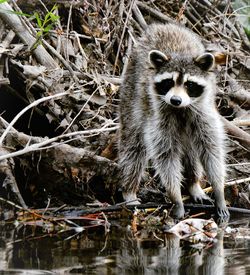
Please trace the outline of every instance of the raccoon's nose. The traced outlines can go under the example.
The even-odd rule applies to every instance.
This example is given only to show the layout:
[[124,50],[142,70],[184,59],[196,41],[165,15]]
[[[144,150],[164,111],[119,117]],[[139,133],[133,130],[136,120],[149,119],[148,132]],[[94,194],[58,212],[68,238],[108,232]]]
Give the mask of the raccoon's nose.
[[182,101],[181,97],[173,95],[170,99],[170,103],[175,106],[179,106],[180,105]]

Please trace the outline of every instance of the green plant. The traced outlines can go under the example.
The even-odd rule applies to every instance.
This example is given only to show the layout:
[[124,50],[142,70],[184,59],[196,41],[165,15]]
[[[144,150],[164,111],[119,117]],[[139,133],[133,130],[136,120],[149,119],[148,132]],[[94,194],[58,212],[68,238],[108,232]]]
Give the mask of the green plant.
[[37,33],[37,38],[43,37],[45,35],[51,30],[53,26],[57,21],[60,17],[59,16],[54,14],[54,13],[57,9],[57,5],[54,5],[50,11],[45,15],[44,20],[37,11],[36,13],[35,11],[34,16],[37,22],[38,28],[39,26],[39,30]]
[[[38,31],[36,35],[36,40],[34,44],[31,48],[31,50],[34,50],[41,42],[43,37],[47,34],[48,34],[60,17],[54,13],[58,9],[57,5],[54,5],[50,11],[48,11],[44,18],[37,12],[36,12],[32,15],[24,13],[11,10],[1,9],[0,7],[0,12],[13,14],[30,18],[30,20],[31,20],[35,19],[39,30]],[[8,2],[8,0],[0,0],[0,4],[2,4],[6,2]]]
[[40,14],[37,12],[35,12],[33,16],[36,20],[39,30],[37,33],[36,37],[36,41],[33,46],[32,49],[36,48],[41,42],[42,38],[47,34],[48,34],[51,29],[52,29],[54,24],[57,22],[60,17],[54,13],[58,8],[57,5],[54,5],[50,11],[42,18]]

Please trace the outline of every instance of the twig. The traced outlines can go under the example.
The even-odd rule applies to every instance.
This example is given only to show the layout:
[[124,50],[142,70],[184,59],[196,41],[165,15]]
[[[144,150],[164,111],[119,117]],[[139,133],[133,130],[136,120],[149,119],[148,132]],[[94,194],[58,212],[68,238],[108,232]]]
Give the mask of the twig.
[[123,78],[126,72],[129,61],[130,55],[131,55],[132,47],[132,40],[131,36],[129,36],[128,41],[128,45],[125,56],[124,61],[123,69],[121,75],[122,79]]
[[[36,40],[24,26],[21,21],[17,14],[12,13],[12,14],[6,12],[2,12],[1,11],[0,16],[5,23],[9,25],[9,26],[20,38],[23,42],[29,46],[32,46],[36,41]],[[57,67],[57,65],[55,61],[54,60],[44,48],[42,45],[38,45],[38,46],[34,51],[34,53],[38,61],[43,65],[49,68],[53,69]],[[4,10],[14,12],[11,6],[7,3],[2,3],[1,5],[0,3],[0,8]]]
[[[113,205],[111,206],[94,208],[90,209],[79,209],[78,214],[78,215],[82,215],[98,213],[104,212],[106,212],[104,213],[117,211],[124,210],[124,206],[122,205]],[[186,204],[183,206],[187,209],[203,211],[210,212],[214,212],[215,207],[211,205],[200,205],[190,204]],[[148,203],[146,204],[132,205],[128,205],[125,207],[129,210],[140,209],[157,208],[159,205],[156,203]],[[239,213],[243,214],[250,215],[250,209],[238,208],[232,207],[228,208],[231,213]],[[169,203],[167,204],[161,204],[161,209],[169,209],[173,204]],[[72,208],[72,210],[76,209],[77,208]],[[41,209],[38,211],[42,211]],[[70,209],[66,210],[69,211]]]
[[[225,182],[225,185],[223,186],[228,187],[238,184],[250,182],[250,177],[242,179],[241,179]],[[208,187],[203,189],[204,192],[207,193],[211,193],[213,190],[214,189],[210,186]],[[183,197],[183,201],[186,201],[190,199],[191,197],[188,195],[184,196]]]
[[[61,63],[67,68],[70,73],[72,77],[75,82],[78,82],[79,80],[71,67],[67,61],[52,47],[46,40],[42,39],[41,40],[42,42],[54,56],[56,56]],[[36,35],[36,31],[33,26],[32,26],[28,20],[25,20],[26,25],[30,27],[30,31],[31,31],[33,35]],[[41,45],[38,45],[38,47],[34,50],[35,54],[39,46],[40,47],[41,47]],[[15,2],[15,6],[18,8],[17,4]],[[35,42],[32,44],[31,44],[32,46]],[[46,5],[45,8],[46,10]]]
[[160,21],[164,23],[171,23],[176,22],[173,19],[162,13],[152,8],[140,1],[137,1],[137,4],[140,9],[146,13],[147,13],[152,16],[154,17]]
[[104,225],[105,229],[105,233],[106,233],[110,232],[110,227],[111,225],[108,221],[107,217],[104,212],[101,212],[101,214],[103,217],[105,221]]
[[243,166],[250,165],[250,162],[244,162],[242,163],[235,163],[227,164],[228,167],[230,167],[233,166],[231,167],[238,166]]
[[145,30],[147,28],[147,24],[142,14],[141,13],[141,12],[136,3],[135,3],[132,9],[136,19],[137,19],[138,23],[140,24],[141,28]]
[[[69,133],[62,135],[60,135],[56,137],[42,141],[42,142],[30,145],[18,151],[0,156],[0,161],[5,159],[15,157],[24,154],[32,152],[39,150],[47,149],[47,145],[57,141],[58,140],[65,138],[76,136],[86,135],[102,133],[103,132],[109,132],[117,130],[119,128],[118,126],[114,126],[114,127],[107,128],[103,127],[100,129],[96,129],[90,130],[80,131]],[[55,146],[59,145],[57,144],[53,145]]]
[[240,85],[238,84],[236,80],[229,76],[227,77],[228,79],[229,88],[227,92],[227,93],[230,97],[232,99],[236,101],[242,105],[249,105],[250,107],[250,93]]
[[182,18],[187,6],[187,2],[190,0],[185,0],[184,3],[183,3],[181,8],[178,13],[176,17],[176,21],[179,22],[180,22],[180,21]]
[[87,105],[91,99],[92,95],[93,97],[97,90],[98,89],[96,89],[90,96],[86,101],[83,106],[82,106],[80,110],[72,120],[65,130],[64,130],[63,134],[65,134],[71,127],[74,123],[75,121],[80,115],[83,111],[84,109]]
[[0,138],[0,146],[2,146],[2,144],[6,136],[11,129],[19,118],[26,112],[30,109],[38,105],[43,102],[53,99],[65,96],[70,94],[71,93],[67,92],[68,91],[60,93],[45,97],[39,99],[33,102],[20,111],[9,124],[8,126]]
[[83,59],[84,57],[87,62],[88,58],[84,50],[80,41],[79,37],[80,37],[82,36],[75,31],[72,31],[69,35],[75,38],[76,38],[78,46],[83,57]]
[[41,42],[42,40],[43,45],[45,45],[50,52],[59,59],[59,60],[65,67],[70,73],[74,81],[77,83],[79,80],[74,71],[68,62],[63,58],[61,54],[59,54],[49,43],[48,44],[46,40],[42,39]]
[[243,119],[237,118],[235,119],[231,122],[235,125],[239,127],[239,126],[250,127],[250,120]]
[[68,18],[67,22],[66,35],[66,55],[67,61],[69,61],[68,46],[69,31],[71,18],[72,17],[72,13],[73,3],[75,1],[71,1],[70,7],[69,10]]
[[101,253],[105,250],[107,246],[107,241],[109,236],[110,235],[106,234],[105,241],[103,246],[101,250],[100,249],[100,253]]
[[249,149],[250,149],[250,134],[249,134],[238,127],[223,117],[221,117],[221,118],[228,133],[229,134],[233,136],[236,139],[244,146]]
[[[240,179],[231,181],[225,182],[225,187],[229,187],[237,184],[246,183],[250,181],[250,177],[242,179]],[[213,189],[210,185],[210,187],[205,188],[202,190],[206,193],[210,193],[214,190]],[[185,200],[190,199],[190,197],[189,196],[185,196]]]
[[223,14],[223,13],[216,8],[217,7],[208,1],[210,0],[202,0],[203,3],[208,7],[214,10],[217,14],[221,15],[221,19],[223,16],[223,19],[224,23],[228,25],[230,31],[231,30],[233,32],[236,37],[237,38],[239,39],[240,38],[239,34],[237,30],[228,18],[224,15]]
[[15,207],[16,208],[20,210],[24,210],[26,209],[18,205],[13,202],[1,197],[0,196],[0,201],[1,201]]
[[128,11],[125,22],[124,21],[124,25],[122,33],[120,40],[120,43],[119,43],[117,52],[114,64],[113,74],[115,74],[116,69],[117,65],[120,52],[124,37],[126,29],[127,29],[127,25],[128,25],[129,18],[131,15],[131,13],[135,0],[131,0],[130,3],[129,11]]
[[156,235],[156,234],[153,230],[153,236],[158,240],[164,243],[164,240]]
[[241,179],[240,179],[226,182],[225,185],[226,186],[232,186],[238,184],[250,182],[250,177],[247,178]]
[[240,37],[241,38],[244,45],[249,51],[250,49],[250,42],[246,34],[243,29],[241,24],[236,20],[235,25],[237,30],[238,30]]

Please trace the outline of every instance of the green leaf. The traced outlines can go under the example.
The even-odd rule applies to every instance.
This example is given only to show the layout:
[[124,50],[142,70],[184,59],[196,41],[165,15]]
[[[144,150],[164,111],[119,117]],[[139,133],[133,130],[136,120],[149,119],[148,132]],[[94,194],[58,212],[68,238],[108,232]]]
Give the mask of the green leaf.
[[34,15],[37,21],[38,26],[41,28],[42,28],[43,24],[42,25],[42,21],[39,14],[36,12],[35,11]]
[[44,19],[45,25],[50,19],[49,20],[50,15],[50,12],[48,12],[45,17]]
[[52,7],[51,12],[52,12],[58,9],[58,6],[56,4]]
[[0,4],[8,1],[9,0],[0,0]]
[[56,22],[60,17],[61,16],[56,15],[52,13],[51,12],[50,16],[53,22]]
[[50,32],[48,31],[52,29],[52,25],[47,25],[44,29],[44,30],[45,33]]
[[41,29],[39,32],[38,30],[36,37],[37,35],[37,38],[41,37],[43,35],[43,31]]
[[59,19],[59,16],[55,15],[53,12],[57,9],[57,5],[54,5],[51,10],[47,13],[44,19],[44,20],[46,23],[46,24],[51,21],[54,22]]
[[11,10],[5,10],[0,8],[0,13],[14,14],[17,15],[21,16],[30,17],[31,15],[24,13]]

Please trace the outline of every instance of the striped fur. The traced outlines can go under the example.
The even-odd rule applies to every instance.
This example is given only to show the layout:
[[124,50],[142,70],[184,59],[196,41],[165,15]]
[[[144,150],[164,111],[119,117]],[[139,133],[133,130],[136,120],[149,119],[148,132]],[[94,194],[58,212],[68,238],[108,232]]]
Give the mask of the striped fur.
[[219,216],[228,216],[228,211],[226,207],[224,196],[225,160],[225,135],[222,123],[214,103],[216,86],[215,77],[213,70],[214,60],[211,54],[206,54],[204,47],[198,36],[186,28],[175,24],[152,24],[138,40],[138,44],[133,50],[120,90],[120,127],[119,150],[119,163],[122,171],[121,180],[124,199],[133,203],[139,203],[136,196],[143,173],[150,159],[166,190],[168,196],[174,204],[173,215],[178,218],[185,216],[181,195],[181,186],[185,177],[191,194],[195,200],[201,200],[207,197],[203,192],[198,183],[204,171],[214,190],[216,207]]

